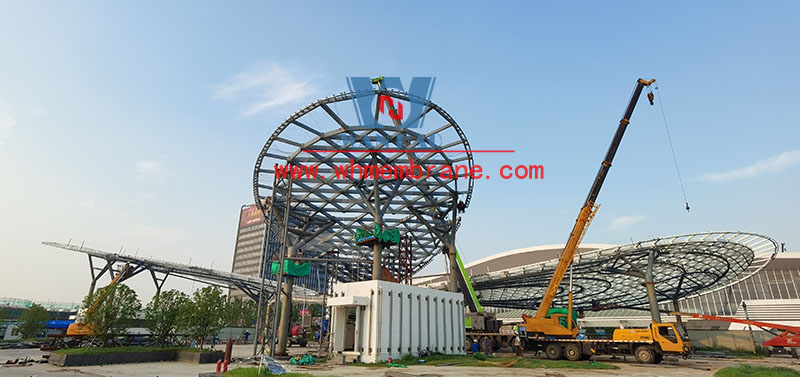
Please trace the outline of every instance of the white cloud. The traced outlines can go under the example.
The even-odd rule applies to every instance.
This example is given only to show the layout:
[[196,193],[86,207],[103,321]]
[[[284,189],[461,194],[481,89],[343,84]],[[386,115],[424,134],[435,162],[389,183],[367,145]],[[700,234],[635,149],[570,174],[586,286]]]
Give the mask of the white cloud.
[[623,231],[636,224],[642,222],[647,218],[644,216],[621,216],[613,219],[610,225],[605,229],[612,231]]
[[700,180],[721,183],[733,180],[751,178],[767,173],[775,173],[780,172],[790,167],[800,163],[800,149],[784,152],[776,156],[761,160],[753,164],[737,169],[722,172],[702,174]]
[[17,119],[13,116],[12,116],[8,105],[0,101],[0,145],[1,147],[11,134],[12,134],[17,123]]
[[303,75],[278,64],[274,63],[259,66],[240,73],[226,83],[217,87],[215,91],[215,97],[223,99],[242,97],[249,102],[241,114],[249,116],[255,115],[267,110],[281,106],[298,102],[309,97],[317,91],[312,78],[307,75]]
[[136,162],[135,167],[136,178],[139,182],[149,184],[158,184],[163,183],[164,179],[166,176],[166,171],[159,162],[150,160],[141,160]]

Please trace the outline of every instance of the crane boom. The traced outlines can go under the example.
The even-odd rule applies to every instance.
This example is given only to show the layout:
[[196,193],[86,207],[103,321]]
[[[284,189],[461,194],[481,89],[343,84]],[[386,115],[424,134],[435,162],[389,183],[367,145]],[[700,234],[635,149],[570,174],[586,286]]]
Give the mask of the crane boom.
[[559,262],[550,281],[537,311],[535,318],[542,319],[546,317],[552,305],[553,300],[578,248],[580,241],[586,231],[589,221],[595,208],[595,202],[606,177],[634,110],[643,89],[651,85],[656,79],[646,80],[640,78],[637,82],[633,93],[607,152],[585,201],[580,211],[563,251],[560,256]]
[[[800,350],[800,327],[757,321],[746,319],[744,320],[736,318],[683,312],[669,312],[670,315],[689,317],[700,319],[736,323],[758,327],[776,336],[762,343],[762,347],[773,347],[770,352],[780,353],[787,352],[791,354],[794,358],[798,358],[798,354]],[[751,340],[755,343],[751,333]]]
[[83,322],[87,316],[97,310],[97,309],[112,289],[107,289],[113,287],[118,283],[129,276],[130,272],[130,264],[126,263],[119,273],[113,278],[104,291],[100,292],[98,295],[88,308],[78,310],[76,321],[69,325],[66,334],[71,336],[80,335],[90,335],[93,333],[90,327]]
[[779,330],[788,331],[796,335],[800,335],[800,327],[777,324],[750,320],[746,320],[735,318],[701,314],[697,313],[677,312],[669,312],[670,315],[674,315],[695,318],[699,319],[719,321],[749,325],[765,328],[769,328]]

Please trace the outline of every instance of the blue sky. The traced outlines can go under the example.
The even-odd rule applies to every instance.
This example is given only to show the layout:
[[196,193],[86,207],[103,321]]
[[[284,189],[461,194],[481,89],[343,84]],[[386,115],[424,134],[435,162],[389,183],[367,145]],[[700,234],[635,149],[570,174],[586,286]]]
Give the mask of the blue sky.
[[[460,250],[468,262],[507,249],[565,241],[638,76],[657,78],[692,211],[686,214],[659,109],[641,101],[598,201],[603,205],[584,241],[611,244],[673,234],[717,230],[741,230],[766,234],[796,250],[800,150],[797,108],[800,3],[794,2],[680,2],[669,4],[634,2],[557,4],[314,2],[294,4],[258,2],[45,2],[5,1],[0,6],[0,248],[4,273],[0,274],[0,296],[77,301],[85,294],[89,278],[85,257],[39,245],[41,241],[85,240],[88,245],[225,269],[230,268],[239,205],[252,201],[252,169],[259,150],[280,122],[313,100],[346,90],[346,76],[437,76],[432,98],[458,121],[475,149],[516,149],[513,155],[477,155],[476,162],[496,172],[502,164],[544,164],[544,181],[488,180],[478,181],[459,238]],[[145,277],[131,283],[146,300],[155,290]],[[190,290],[192,284],[171,280],[166,286]],[[34,276],[35,284],[15,284]],[[437,260],[428,272],[442,267]]]

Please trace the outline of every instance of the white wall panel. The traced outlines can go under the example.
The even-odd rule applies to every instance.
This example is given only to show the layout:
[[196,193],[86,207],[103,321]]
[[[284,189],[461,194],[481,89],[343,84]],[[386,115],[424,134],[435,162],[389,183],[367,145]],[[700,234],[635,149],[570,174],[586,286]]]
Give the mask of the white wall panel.
[[459,293],[454,293],[382,281],[366,281],[360,282],[338,284],[334,287],[332,313],[338,314],[333,317],[331,340],[333,353],[345,351],[343,347],[346,328],[344,324],[347,319],[347,307],[361,307],[362,311],[358,317],[358,338],[355,343],[360,345],[354,352],[360,352],[360,362],[386,361],[389,357],[398,358],[410,353],[415,354],[424,349],[429,351],[450,354],[465,354],[464,344],[463,295]]

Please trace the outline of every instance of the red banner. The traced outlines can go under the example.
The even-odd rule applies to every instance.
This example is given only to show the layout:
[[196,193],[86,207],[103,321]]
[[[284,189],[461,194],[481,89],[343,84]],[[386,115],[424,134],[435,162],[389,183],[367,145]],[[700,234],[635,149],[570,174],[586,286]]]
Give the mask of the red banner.
[[240,216],[240,222],[239,227],[244,228],[249,227],[260,224],[265,222],[264,218],[261,212],[256,205],[248,205],[242,209]]

